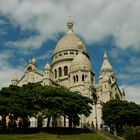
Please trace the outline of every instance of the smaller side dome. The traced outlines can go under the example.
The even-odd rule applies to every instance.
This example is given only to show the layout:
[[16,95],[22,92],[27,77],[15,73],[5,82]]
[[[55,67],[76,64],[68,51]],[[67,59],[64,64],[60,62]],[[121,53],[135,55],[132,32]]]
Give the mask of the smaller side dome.
[[73,60],[71,64],[70,69],[72,71],[82,69],[84,70],[88,70],[92,71],[92,67],[90,62],[86,55],[84,55],[84,54],[80,52]]
[[45,71],[47,69],[51,69],[49,64],[46,64],[45,67]]

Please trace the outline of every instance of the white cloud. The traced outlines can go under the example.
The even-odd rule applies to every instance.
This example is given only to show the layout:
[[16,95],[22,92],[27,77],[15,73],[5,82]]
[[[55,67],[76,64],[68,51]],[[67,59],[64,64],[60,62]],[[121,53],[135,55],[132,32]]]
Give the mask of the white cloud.
[[131,64],[135,65],[140,66],[140,61],[139,57],[134,56],[132,57],[131,55],[130,62]]
[[140,81],[140,63],[139,52],[131,53],[131,51],[125,50],[121,50],[120,48],[114,47],[116,48],[111,48],[110,53],[111,57],[115,63],[117,63],[118,72],[116,73],[118,73],[117,77],[119,80],[127,82]]
[[9,86],[11,83],[12,77],[16,72],[18,75],[18,77],[22,75],[22,73],[21,69],[15,68],[15,69],[11,67],[6,68],[8,69],[2,69],[0,73],[0,88],[7,86]]
[[9,64],[8,59],[12,57],[13,53],[12,55],[12,52],[8,51],[4,51],[0,53],[0,61],[1,59],[0,64],[0,88],[4,87],[5,86],[9,86],[10,83],[11,85],[11,81],[13,74],[18,73],[19,77],[20,76],[23,74],[21,68],[19,67],[13,67]]
[[31,48],[36,49],[40,47],[41,47],[41,46],[45,40],[44,36],[34,36],[36,37],[32,36],[30,37],[25,39],[19,40],[15,42],[10,41],[6,43],[6,46],[14,47],[13,46],[19,49],[21,49],[21,47],[24,51],[24,52],[28,51],[26,50],[31,47]]
[[105,37],[110,35],[114,37],[116,43],[119,47],[124,49],[129,48],[134,48],[134,50],[140,50],[140,38],[139,40],[140,32],[140,13],[140,8],[139,10],[140,4],[140,0],[131,1],[133,0],[93,0],[88,0],[84,1],[78,0],[65,1],[63,0],[59,1],[55,0],[12,0],[13,1],[5,0],[6,1],[0,0],[0,11],[5,15],[10,18],[10,20],[15,26],[18,25],[24,30],[28,29],[37,31],[40,35],[34,38],[38,38],[35,43],[32,43],[33,38],[31,37],[28,39],[20,40],[22,41],[13,42],[13,45],[17,46],[18,45],[24,47],[30,47],[35,46],[35,48],[40,47],[45,40],[49,38],[53,38],[56,34],[65,30],[65,25],[66,19],[70,14],[75,22],[76,20],[76,25],[75,29],[77,33],[83,36],[85,40],[90,42],[103,40]]
[[125,88],[125,90],[126,100],[134,102],[138,104],[140,104],[140,85],[123,85],[125,86],[121,86]]
[[43,60],[47,61],[48,64],[48,60],[51,58],[53,51],[54,50],[49,50],[45,52],[48,52],[44,54],[37,57],[36,56],[37,60]]
[[[129,72],[131,74],[138,74],[139,76],[140,72],[140,66],[135,66],[131,67],[133,66],[128,66],[127,68],[127,72]],[[139,79],[140,79],[140,78],[139,77]]]
[[124,83],[129,82],[133,83],[135,81],[140,81],[140,78],[139,73],[135,73],[135,71],[133,71],[130,73],[129,74],[127,70],[125,73],[125,70],[124,72],[120,72],[117,76],[117,80],[118,79],[124,82]]

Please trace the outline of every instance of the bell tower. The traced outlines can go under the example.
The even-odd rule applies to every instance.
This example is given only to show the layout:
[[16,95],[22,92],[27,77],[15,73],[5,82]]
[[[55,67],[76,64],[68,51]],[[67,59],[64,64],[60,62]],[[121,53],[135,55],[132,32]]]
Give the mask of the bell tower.
[[114,73],[113,70],[113,69],[108,59],[108,57],[105,51],[104,56],[103,63],[101,67],[99,79],[99,83],[101,84],[102,90],[102,97],[101,97],[103,102],[106,102],[113,98],[111,87],[111,86],[115,81],[116,83],[116,78]]

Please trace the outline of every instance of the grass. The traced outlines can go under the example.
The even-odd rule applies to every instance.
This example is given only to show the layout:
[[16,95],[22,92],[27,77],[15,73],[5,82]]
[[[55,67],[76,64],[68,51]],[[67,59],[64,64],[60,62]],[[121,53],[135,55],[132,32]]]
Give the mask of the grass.
[[79,134],[67,135],[47,134],[49,133],[40,132],[42,133],[32,134],[0,134],[0,140],[107,140],[107,139],[95,133]]

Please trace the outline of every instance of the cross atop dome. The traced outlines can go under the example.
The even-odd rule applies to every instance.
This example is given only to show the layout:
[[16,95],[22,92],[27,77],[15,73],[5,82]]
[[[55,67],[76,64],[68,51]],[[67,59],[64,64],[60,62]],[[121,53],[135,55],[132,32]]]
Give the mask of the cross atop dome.
[[73,22],[71,16],[69,16],[67,23],[67,30],[68,28],[67,34],[69,34],[73,33]]

